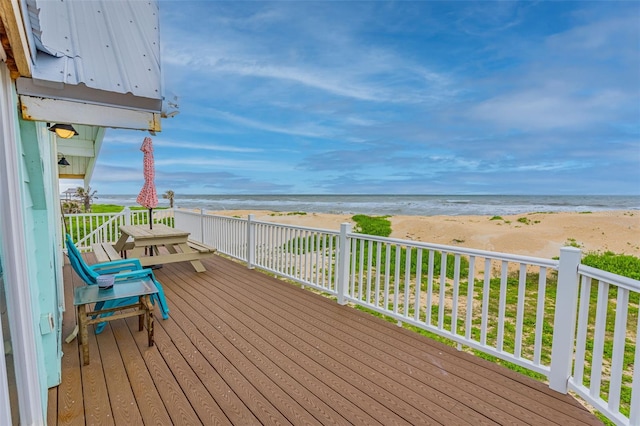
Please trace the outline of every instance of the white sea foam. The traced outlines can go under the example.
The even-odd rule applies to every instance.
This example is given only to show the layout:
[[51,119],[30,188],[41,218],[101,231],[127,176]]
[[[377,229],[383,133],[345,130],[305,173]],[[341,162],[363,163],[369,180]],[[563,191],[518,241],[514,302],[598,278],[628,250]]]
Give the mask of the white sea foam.
[[[614,210],[640,210],[640,196],[548,196],[472,195],[457,196],[449,195],[220,195],[184,195],[176,194],[175,206],[187,208],[202,208],[206,210],[253,210],[294,211],[345,214],[398,215],[497,215],[518,214],[532,212],[576,212]],[[136,205],[136,195],[102,195],[97,202],[132,206]],[[168,200],[160,199],[159,206],[168,206]]]

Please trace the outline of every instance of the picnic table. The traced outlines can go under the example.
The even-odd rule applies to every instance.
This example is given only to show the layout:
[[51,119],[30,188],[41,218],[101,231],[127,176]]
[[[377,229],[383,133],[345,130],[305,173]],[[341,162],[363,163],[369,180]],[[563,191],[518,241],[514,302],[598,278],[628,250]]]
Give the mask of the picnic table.
[[[120,226],[121,237],[113,246],[111,251],[117,253],[128,250],[127,256],[131,258],[138,258],[143,266],[149,266],[176,262],[189,261],[197,272],[207,271],[199,259],[209,257],[215,253],[215,248],[206,245],[189,239],[189,232],[167,226],[163,224],[153,224],[153,229],[146,225],[126,225]],[[113,253],[101,257],[97,256],[98,260],[112,260]],[[169,253],[162,253],[157,249],[163,245]],[[149,252],[150,256],[145,256],[145,252]],[[102,248],[105,253],[109,248]]]

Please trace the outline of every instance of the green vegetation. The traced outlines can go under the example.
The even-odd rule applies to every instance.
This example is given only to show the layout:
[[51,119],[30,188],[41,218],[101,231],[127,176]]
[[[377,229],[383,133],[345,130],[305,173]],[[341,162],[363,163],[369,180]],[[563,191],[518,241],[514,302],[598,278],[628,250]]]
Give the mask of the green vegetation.
[[583,264],[609,272],[631,278],[636,280],[640,280],[640,258],[629,255],[620,254],[616,254],[610,251],[603,253],[599,253],[591,252],[586,254],[582,260]]
[[528,225],[530,224],[530,220],[527,218],[525,217],[521,217],[517,219],[517,222],[522,223]]
[[270,216],[285,216],[283,215],[290,216],[298,215],[303,216],[308,214],[306,212],[296,211],[295,212],[279,213],[271,213]]
[[494,216],[489,219],[490,220],[505,220],[500,216]]
[[[91,209],[93,214],[108,214],[104,216],[100,215],[94,216],[90,215],[70,218],[68,215],[72,213],[65,213],[64,219],[65,223],[65,232],[69,232],[75,239],[82,239],[87,233],[87,231],[94,230],[102,226],[111,219],[112,215],[108,215],[123,212],[124,206],[109,204],[93,204]],[[117,223],[111,223],[108,232],[112,235],[118,235]],[[149,222],[146,217],[134,222],[136,224],[145,224]],[[133,211],[145,210],[149,210],[139,206],[133,206],[129,209]],[[173,226],[173,218],[161,220],[170,226]],[[167,208],[157,208],[153,210],[161,210]]]
[[575,247],[577,248],[581,248],[581,244],[577,242],[577,240],[573,238],[569,238],[565,243],[565,246]]
[[125,207],[117,205],[109,204],[94,204],[92,208],[92,212],[95,213],[117,213],[121,212],[124,208]]
[[360,214],[352,217],[356,224],[354,228],[354,232],[363,234],[387,237],[391,235],[391,222],[387,219],[391,216],[369,216]]

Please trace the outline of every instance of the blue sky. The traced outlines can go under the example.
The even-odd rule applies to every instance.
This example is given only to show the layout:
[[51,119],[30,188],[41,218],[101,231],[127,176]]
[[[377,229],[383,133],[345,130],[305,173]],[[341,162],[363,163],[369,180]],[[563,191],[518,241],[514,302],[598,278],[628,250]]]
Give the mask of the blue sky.
[[[157,192],[172,190],[177,194],[395,194],[640,194],[640,2],[563,2],[299,1],[273,2],[251,1],[160,1],[162,58],[166,94],[179,96],[180,114],[163,122],[163,131],[154,137]],[[100,194],[136,194],[143,185],[141,144],[146,133],[108,129],[91,185]]]

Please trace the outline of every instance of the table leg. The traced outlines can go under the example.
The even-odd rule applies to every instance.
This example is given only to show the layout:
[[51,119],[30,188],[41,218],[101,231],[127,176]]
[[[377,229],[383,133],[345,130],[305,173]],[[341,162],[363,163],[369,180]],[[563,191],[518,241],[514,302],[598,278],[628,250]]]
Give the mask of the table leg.
[[129,257],[132,258],[137,258],[139,259],[144,253],[145,247],[143,246],[137,246],[133,248],[129,254]]
[[[201,260],[192,260],[194,261],[190,261],[190,262],[196,271],[197,272],[205,272],[206,270],[205,266],[199,261]],[[181,244],[177,244],[177,245],[180,249],[182,253],[190,253],[196,251],[189,247],[187,243],[179,243]],[[175,247],[174,250],[175,252]]]
[[138,314],[139,326],[139,331],[143,331],[144,326],[144,322],[146,318],[146,314],[147,308],[145,304],[144,303],[144,297],[146,296],[141,296],[139,302],[138,310],[142,311],[139,316]]
[[117,242],[114,245],[114,249],[118,252],[122,251],[124,248],[126,244],[129,237],[129,235],[122,233],[121,234],[121,235]]
[[78,320],[80,332],[79,335],[79,339],[82,347],[83,365],[89,365],[89,355],[88,334],[86,320],[87,320],[86,307],[85,303],[78,306]]
[[145,316],[147,324],[146,324],[148,335],[148,346],[154,346],[154,325],[153,310],[153,306],[151,303],[151,299],[149,295],[146,295],[144,300],[145,306]]

